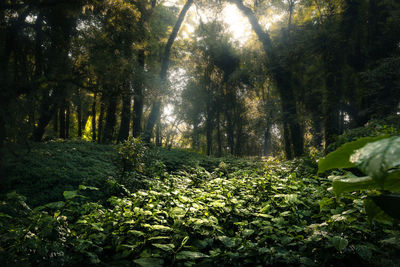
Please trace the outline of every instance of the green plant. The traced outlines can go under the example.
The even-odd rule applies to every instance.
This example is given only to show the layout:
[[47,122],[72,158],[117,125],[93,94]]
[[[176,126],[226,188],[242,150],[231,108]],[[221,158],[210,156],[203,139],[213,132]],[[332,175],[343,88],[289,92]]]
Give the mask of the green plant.
[[319,172],[323,172],[330,169],[337,168],[351,168],[356,167],[367,176],[359,177],[349,172],[344,175],[334,177],[332,184],[334,193],[339,195],[345,192],[350,192],[363,190],[370,192],[369,196],[365,199],[366,211],[370,217],[382,220],[388,219],[386,215],[396,219],[400,219],[400,212],[398,208],[400,205],[400,195],[396,193],[400,191],[400,137],[392,137],[388,138],[380,137],[367,137],[361,138],[356,141],[345,144],[319,161]]

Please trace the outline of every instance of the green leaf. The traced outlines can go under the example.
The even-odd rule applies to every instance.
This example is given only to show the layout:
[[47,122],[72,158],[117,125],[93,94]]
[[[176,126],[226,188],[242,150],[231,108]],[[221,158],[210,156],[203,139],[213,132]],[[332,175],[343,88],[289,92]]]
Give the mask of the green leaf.
[[392,217],[396,219],[400,219],[400,208],[399,210],[400,204],[400,195],[394,194],[382,194],[384,195],[375,196],[371,196],[371,197],[375,204],[381,208],[385,213]]
[[339,176],[334,178],[332,183],[334,194],[339,195],[345,192],[350,192],[360,190],[376,189],[378,186],[372,178],[368,176],[364,177],[357,177],[347,178],[351,176],[352,175],[347,175],[349,176]]
[[[356,150],[352,156],[351,155],[350,161],[358,167],[366,174],[374,179],[383,189],[386,177],[390,174],[400,179],[399,175],[400,161],[400,137],[391,137],[371,143],[366,145],[360,149]],[[389,190],[391,188],[386,188]]]
[[164,231],[172,231],[173,229],[167,226],[161,225],[151,225],[151,227],[149,227],[153,230]]
[[63,195],[65,198],[66,199],[68,200],[74,198],[78,196],[77,191],[65,191],[64,190]]
[[177,260],[181,260],[196,259],[210,257],[207,255],[199,252],[191,251],[182,251],[178,253],[177,252],[176,258]]
[[246,237],[248,237],[252,235],[255,231],[251,229],[244,229],[243,231],[243,235]]
[[163,250],[168,252],[172,252],[173,254],[175,246],[174,244],[163,244],[153,243],[152,245]]
[[372,256],[372,252],[370,248],[364,245],[356,245],[355,248],[355,250],[359,256],[363,259],[368,261],[370,260]]
[[182,247],[186,244],[189,239],[189,236],[185,236],[181,243],[180,247]]
[[149,241],[154,240],[162,240],[171,239],[171,237],[169,236],[154,236],[156,237],[152,237],[148,238]]
[[386,136],[380,136],[378,137],[367,137],[361,138],[355,141],[347,143],[341,146],[336,150],[330,153],[325,157],[319,160],[318,165],[318,174],[334,168],[348,168],[355,167],[355,164],[350,161],[350,157],[354,152],[356,150],[364,146],[368,143],[383,139],[388,137]]
[[162,267],[164,263],[164,260],[160,258],[140,258],[133,261],[140,266],[145,267],[158,267],[158,266]]
[[[65,203],[66,202],[60,201],[56,202],[53,202],[45,204],[44,206],[51,209],[59,209],[63,207],[64,207]],[[66,192],[68,192],[67,190]]]
[[4,213],[0,212],[0,217],[10,218],[11,220],[12,216],[9,215]]
[[84,185],[79,185],[79,190],[100,190],[96,187]]
[[225,246],[230,248],[234,246],[234,242],[233,239],[226,236],[221,236],[217,237]]
[[342,251],[343,250],[347,247],[348,243],[348,240],[339,236],[334,236],[331,240],[332,244],[338,251]]

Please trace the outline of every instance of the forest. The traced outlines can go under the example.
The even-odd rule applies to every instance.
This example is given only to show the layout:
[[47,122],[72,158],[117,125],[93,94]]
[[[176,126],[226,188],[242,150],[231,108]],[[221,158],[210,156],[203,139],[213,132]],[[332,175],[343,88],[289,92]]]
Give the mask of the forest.
[[400,2],[395,0],[1,0],[0,5],[0,265],[5,266],[306,266],[399,266],[400,259]]

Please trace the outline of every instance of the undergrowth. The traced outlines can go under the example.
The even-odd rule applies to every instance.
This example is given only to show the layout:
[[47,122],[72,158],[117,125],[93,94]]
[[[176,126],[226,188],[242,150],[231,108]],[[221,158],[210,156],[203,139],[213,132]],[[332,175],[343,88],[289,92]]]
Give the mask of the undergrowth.
[[[126,157],[127,150],[92,144],[64,143],[47,143],[32,148],[30,160],[25,162],[31,169],[23,173],[13,169],[24,163],[10,159],[5,166],[10,178],[0,206],[0,262],[5,266],[103,265],[108,266],[273,266],[279,265],[326,266],[359,266],[363,265],[394,266],[399,264],[400,235],[398,224],[389,221],[385,224],[367,221],[362,199],[366,196],[358,192],[344,194],[338,199],[329,189],[332,181],[316,176],[316,165],[313,160],[305,159],[283,162],[271,158],[256,162],[229,158],[218,159],[178,150],[149,150],[154,161],[147,161],[146,156],[135,166],[124,171],[120,160]],[[76,168],[83,161],[80,175],[68,175],[68,171],[58,173],[64,164],[57,161],[62,159],[72,161],[70,168]],[[47,186],[34,187],[47,179],[68,179],[57,184],[60,194]],[[51,203],[46,203],[36,190],[43,189],[52,194]],[[53,170],[51,176],[48,169],[40,170],[46,166]],[[33,177],[37,182],[29,184]]]

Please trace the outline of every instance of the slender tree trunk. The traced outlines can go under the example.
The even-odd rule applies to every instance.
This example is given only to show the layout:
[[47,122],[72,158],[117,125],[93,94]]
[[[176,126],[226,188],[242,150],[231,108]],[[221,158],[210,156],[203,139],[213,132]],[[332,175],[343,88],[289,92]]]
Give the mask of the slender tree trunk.
[[61,102],[60,106],[59,117],[59,137],[63,139],[67,138],[66,137],[66,127],[65,129],[66,123],[66,119],[65,121],[66,115],[66,105],[65,100],[64,98]]
[[[303,147],[304,139],[298,119],[296,108],[296,102],[295,97],[291,83],[291,73],[283,67],[279,61],[278,57],[274,55],[274,49],[269,34],[263,30],[251,9],[245,6],[241,0],[229,0],[233,3],[246,15],[249,21],[263,46],[264,50],[269,58],[267,61],[267,65],[271,67],[271,71],[274,79],[275,79],[281,99],[283,116],[283,121],[285,141],[285,147],[286,157],[290,160],[293,156],[291,149],[291,144],[293,144],[294,156],[301,156],[304,152]],[[290,134],[286,132],[290,129]]]
[[38,142],[42,140],[45,130],[46,127],[49,123],[56,112],[58,107],[57,102],[53,99],[56,97],[52,96],[52,97],[48,95],[48,92],[43,92],[43,95],[42,100],[40,104],[40,113],[38,122],[33,134],[33,140]]
[[99,143],[101,143],[103,136],[103,129],[105,108],[105,103],[104,103],[106,99],[104,95],[104,93],[103,92],[100,101],[100,110],[99,119],[98,130],[98,134],[97,139]]
[[220,157],[222,156],[222,139],[221,135],[220,116],[220,111],[218,107],[217,110],[216,118],[217,134],[217,156]]
[[138,53],[138,69],[137,74],[135,77],[134,99],[133,114],[133,137],[138,138],[141,134],[141,130],[143,111],[143,100],[144,98],[143,93],[144,81],[143,83],[144,76],[145,54],[143,49],[141,49]]
[[[170,60],[170,52],[174,41],[177,35],[187,12],[191,6],[194,0],[187,0],[180,13],[172,31],[170,35],[167,43],[162,57],[162,61],[160,75],[161,86],[164,87]],[[158,120],[160,116],[161,106],[161,98],[159,97],[154,103],[149,117],[145,133],[144,140],[149,143],[152,136],[153,129],[155,124]],[[162,88],[161,93],[163,95],[165,90],[166,89]]]
[[198,150],[199,148],[199,129],[198,124],[196,121],[193,125],[192,143],[192,147],[194,150]]
[[96,101],[97,93],[94,93],[93,101],[92,105],[92,109],[91,113],[92,117],[92,141],[96,142]]
[[242,150],[241,151],[242,147],[243,136],[242,127],[242,121],[239,119],[236,124],[237,129],[236,136],[236,142],[235,155],[240,156],[241,156]]
[[77,106],[77,114],[78,132],[78,137],[81,138],[82,136],[82,106],[81,93],[79,87],[77,90],[77,99],[78,97]]
[[66,103],[66,112],[65,129],[65,136],[67,140],[70,136],[70,103],[68,100]]
[[156,125],[156,141],[155,139],[156,146],[160,147],[162,146],[162,142],[161,131],[160,121],[158,121],[158,123]]
[[327,45],[327,49],[324,54],[324,61],[326,74],[325,75],[324,107],[324,119],[325,141],[325,150],[328,146],[328,145],[334,142],[337,135],[340,134],[340,116],[339,111],[341,96],[341,76],[339,66],[341,65],[339,62],[339,55],[334,52],[338,50],[334,43],[334,40],[328,40],[331,38],[326,39]]
[[111,142],[113,139],[115,129],[116,121],[116,116],[117,98],[115,95],[111,95],[108,99],[108,103],[105,122],[104,133],[102,142],[104,143]]
[[264,132],[264,139],[263,150],[263,154],[264,156],[268,156],[270,154],[271,150],[270,133],[270,129],[268,124]]
[[207,151],[207,155],[211,155],[212,153],[212,142],[213,124],[213,113],[209,103],[207,103],[207,109],[206,128],[206,141],[207,145],[206,149]]
[[226,111],[225,113],[227,124],[227,133],[228,145],[230,150],[230,154],[233,155],[234,153],[234,126],[232,121],[232,117],[229,111]]
[[283,132],[284,144],[284,148],[285,154],[287,159],[292,159],[293,157],[291,145],[290,138],[289,129],[287,121],[283,120]]
[[131,112],[131,97],[130,88],[127,88],[130,90],[125,90],[125,92],[122,97],[123,97],[122,102],[121,123],[118,136],[118,141],[121,142],[125,140],[129,137],[130,122]]

